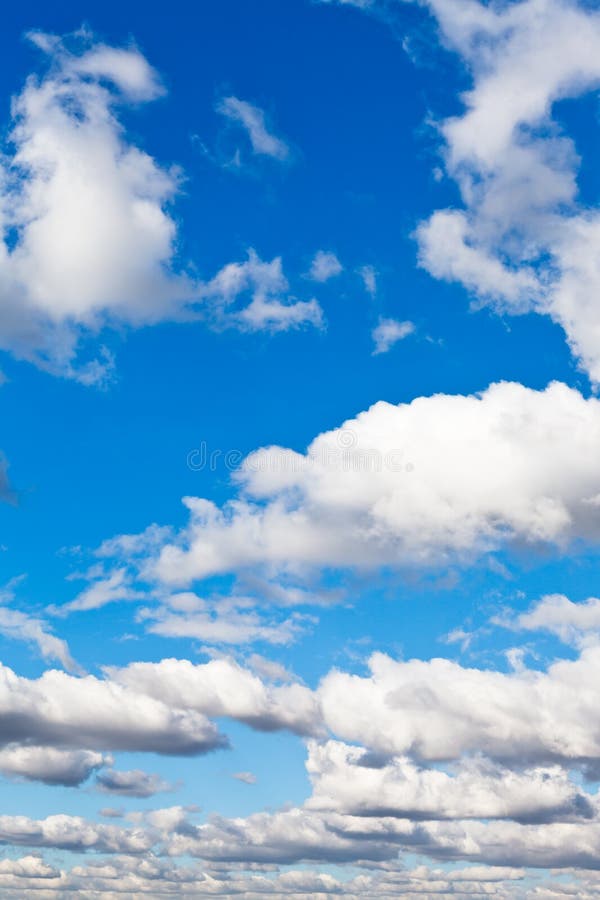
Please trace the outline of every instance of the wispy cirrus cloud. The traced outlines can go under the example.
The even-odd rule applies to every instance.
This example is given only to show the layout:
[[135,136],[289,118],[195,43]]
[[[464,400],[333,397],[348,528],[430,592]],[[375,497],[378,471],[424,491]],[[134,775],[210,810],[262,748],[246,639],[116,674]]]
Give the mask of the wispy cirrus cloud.
[[256,155],[269,157],[280,162],[287,161],[290,157],[291,151],[287,143],[275,134],[267,123],[266,115],[263,109],[256,105],[231,95],[221,98],[216,105],[216,111],[230,122],[242,128],[248,136],[252,151]]

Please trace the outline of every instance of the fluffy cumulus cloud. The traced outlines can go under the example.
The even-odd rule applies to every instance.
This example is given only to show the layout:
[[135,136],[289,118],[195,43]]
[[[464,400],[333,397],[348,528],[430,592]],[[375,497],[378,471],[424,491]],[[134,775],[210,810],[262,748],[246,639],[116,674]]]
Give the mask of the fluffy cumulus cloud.
[[[123,104],[148,102],[163,93],[159,78],[136,48],[116,49],[93,43],[90,36],[81,36],[73,53],[63,41],[35,33],[31,38],[49,57],[48,73],[42,78],[31,77],[13,103],[13,125],[10,137],[13,152],[1,174],[2,193],[0,207],[4,241],[0,258],[0,344],[18,355],[65,374],[71,374],[82,328],[96,331],[112,317],[133,323],[151,322],[173,313],[173,305],[190,294],[190,285],[168,269],[174,255],[175,225],[166,208],[178,188],[178,173],[161,168],[148,154],[128,142],[117,116]],[[76,375],[83,380],[99,379],[108,362],[95,361],[79,368]],[[11,233],[17,240],[8,244]]]
[[460,282],[481,301],[515,313],[531,310],[547,314],[564,329],[572,351],[596,384],[600,379],[600,305],[597,300],[600,278],[596,249],[600,227],[600,212],[579,196],[577,179],[579,163],[576,147],[553,116],[557,101],[580,97],[600,86],[600,14],[592,6],[554,0],[529,0],[496,6],[470,0],[428,0],[427,6],[438,23],[444,44],[462,58],[472,77],[472,87],[462,95],[464,112],[441,123],[446,173],[459,185],[464,207],[437,211],[417,229],[421,264],[436,277]]
[[89,778],[92,772],[112,762],[112,758],[108,755],[88,750],[65,750],[47,746],[36,746],[26,743],[22,745],[16,742],[0,748],[0,772],[6,776],[22,778],[33,781],[38,781],[51,785],[77,786]]
[[286,728],[299,734],[316,734],[322,731],[318,700],[308,688],[298,683],[279,685],[266,682],[255,674],[229,659],[215,659],[205,664],[195,665],[187,660],[166,659],[158,663],[133,663],[122,669],[107,669],[110,678],[125,690],[155,699],[167,707],[177,707],[215,717],[228,716],[263,731],[271,731]]
[[519,773],[478,760],[470,760],[451,774],[435,768],[420,768],[405,757],[378,758],[359,747],[332,741],[320,745],[313,741],[310,745],[307,766],[313,785],[313,793],[307,804],[307,808],[330,810],[358,816],[390,816],[415,820],[484,818],[535,821],[592,818],[595,808],[568,778],[560,767],[530,769]]
[[[165,92],[159,77],[136,47],[116,48],[95,42],[92,35],[84,32],[63,40],[36,32],[29,37],[47,56],[47,72],[41,77],[31,76],[13,102],[8,152],[0,163],[0,347],[53,372],[89,383],[109,378],[113,358],[102,348],[91,357],[85,339],[116,323],[138,326],[168,319],[200,318],[248,329],[282,330],[305,321],[320,325],[321,311],[315,300],[290,304],[280,295],[287,287],[279,259],[268,265],[252,255],[248,262],[227,267],[207,284],[189,276],[177,262],[177,230],[171,207],[182,177],[176,168],[165,168],[129,139],[119,117],[124,107],[150,102]],[[254,290],[248,310],[238,310],[229,318],[226,308],[234,296],[225,282],[238,267],[237,284]],[[264,152],[284,145],[253,125],[253,143]],[[0,490],[6,492],[5,477],[0,474]]]
[[2,745],[13,745],[17,742],[28,745],[78,749],[105,750],[115,749],[187,754],[204,753],[227,744],[213,723],[200,713],[167,706],[162,702],[146,695],[141,695],[118,684],[91,676],[78,678],[55,670],[48,670],[39,679],[29,679],[17,675],[9,668],[0,668],[0,719],[2,731]]
[[545,671],[525,669],[512,673],[464,667],[448,659],[396,661],[383,654],[374,654],[369,662],[370,674],[366,677],[335,671],[326,676],[318,689],[323,718],[332,732],[348,741],[357,741],[383,754],[409,754],[421,761],[441,761],[460,758],[464,754],[481,753],[500,761],[514,764],[558,762],[585,767],[599,758],[595,684],[600,663],[600,645],[585,648],[576,660],[558,660]]
[[133,562],[144,577],[168,584],[183,584],[220,573],[253,570],[288,572],[323,567],[426,566],[471,559],[489,552],[518,546],[546,545],[564,549],[573,541],[597,542],[600,535],[598,513],[600,474],[597,461],[600,444],[600,403],[556,382],[539,392],[514,383],[499,383],[474,396],[436,394],[396,406],[382,401],[340,427],[315,437],[304,455],[278,446],[261,449],[247,457],[236,476],[240,489],[239,497],[220,508],[205,499],[185,498],[191,521],[175,538],[155,527],[144,535],[112,540],[101,551]]
[[244,819],[214,819],[209,823],[178,830],[168,841],[169,854],[195,856],[225,863],[292,865],[305,862],[321,865],[360,861],[364,863],[397,863],[399,851],[426,854],[439,860],[472,862],[487,866],[549,868],[567,868],[571,867],[598,868],[597,845],[600,829],[597,819],[543,824],[522,824],[517,822],[491,820],[417,821],[404,818],[354,816],[316,813],[301,807],[272,813],[256,813]]
[[[304,805],[232,819],[216,817],[197,825],[193,810],[179,807],[121,815],[122,823],[105,825],[71,816],[51,816],[42,820],[11,816],[0,817],[0,839],[10,844],[111,854],[105,872],[122,871],[122,885],[145,884],[133,858],[145,857],[159,883],[147,892],[158,892],[161,879],[178,879],[192,897],[203,893],[292,895],[320,891],[350,896],[445,895],[460,893],[514,897],[525,874],[521,867],[599,868],[600,813],[596,796],[572,770],[591,778],[600,758],[596,685],[600,663],[600,644],[584,647],[576,659],[557,661],[545,670],[522,669],[512,673],[470,668],[445,660],[396,660],[374,653],[366,676],[333,669],[313,691],[297,683],[274,683],[225,658],[197,665],[185,660],[139,663],[106,671],[104,682],[48,672],[38,683],[6,675],[14,684],[14,701],[10,709],[5,688],[0,718],[9,741],[0,751],[0,772],[69,786],[83,782],[97,768],[96,785],[105,792],[141,799],[172,787],[141,770],[117,771],[103,749],[142,749],[161,752],[200,752],[207,747],[205,716],[233,718],[263,731],[286,728],[308,737],[306,767],[313,787]],[[402,850],[453,863],[455,868],[403,870],[397,858]],[[109,875],[83,867],[59,873],[61,890],[79,876],[109,892]],[[317,867],[346,862],[358,864],[366,871],[347,882],[330,881]],[[201,859],[201,874],[163,861],[179,857]],[[298,875],[277,868],[307,863],[318,869]],[[193,727],[203,729],[203,741],[190,744]],[[253,773],[237,772],[234,778],[253,784]],[[176,730],[186,720],[187,742]]]
[[[387,756],[409,757],[420,764],[436,764],[480,754],[505,766],[518,764],[579,766],[586,769],[600,759],[600,723],[594,687],[600,667],[600,644],[585,647],[575,660],[557,660],[544,671],[524,668],[512,673],[466,667],[447,659],[399,661],[377,652],[369,660],[369,675],[357,675],[335,669],[328,673],[314,691],[296,682],[281,684],[261,677],[227,658],[196,665],[187,660],[166,659],[158,663],[133,663],[123,668],[107,669],[109,685],[118,686],[127,696],[148,698],[174,711],[233,718],[265,731],[285,728],[310,737],[330,733],[347,742],[356,742],[373,753],[360,761],[365,768],[385,767]],[[480,774],[492,777],[495,771],[483,769]]]
[[[53,783],[78,784],[95,768],[111,764],[111,758],[101,751],[133,751],[177,755],[197,755],[229,746],[227,740],[208,717],[234,719],[264,732],[286,729],[302,735],[323,734],[318,698],[306,687],[294,681],[281,683],[279,671],[264,679],[230,659],[216,659],[197,666],[187,660],[165,659],[158,663],[134,663],[122,669],[108,669],[103,679],[89,675],[78,677],[51,669],[35,680],[19,676],[6,666],[0,667],[0,772]],[[142,796],[141,791],[166,789],[165,784],[142,771],[104,771],[99,780],[106,790]]]

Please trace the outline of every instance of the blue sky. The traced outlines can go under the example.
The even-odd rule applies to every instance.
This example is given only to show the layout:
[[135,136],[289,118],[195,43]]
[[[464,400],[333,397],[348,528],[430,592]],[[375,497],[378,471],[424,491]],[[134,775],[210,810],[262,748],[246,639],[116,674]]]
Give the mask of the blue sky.
[[220,1],[150,10],[140,4],[23,4],[6,11],[1,43],[0,274],[0,777],[2,781],[0,884],[4,896],[312,896],[556,898],[568,894],[598,897],[600,600],[595,599],[600,540],[600,313],[598,127],[600,18],[592,5],[543,0],[492,5],[471,0]]

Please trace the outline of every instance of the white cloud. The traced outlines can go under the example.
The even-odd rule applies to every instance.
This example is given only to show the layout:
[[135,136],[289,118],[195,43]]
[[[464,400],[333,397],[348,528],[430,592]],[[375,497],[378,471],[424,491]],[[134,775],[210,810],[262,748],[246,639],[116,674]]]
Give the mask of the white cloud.
[[148,632],[166,637],[187,637],[214,644],[243,644],[257,641],[285,645],[292,643],[301,635],[304,629],[302,617],[295,613],[283,620],[265,616],[262,612],[255,608],[260,602],[255,598],[229,597],[206,600],[189,591],[165,596],[158,605],[140,610],[138,620],[146,623]]
[[560,594],[545,595],[528,611],[517,616],[496,616],[491,623],[518,630],[535,631],[545,631],[555,634],[566,643],[579,643],[591,637],[595,640],[600,633],[600,599],[590,598],[583,602],[575,603],[565,596]]
[[253,152],[258,155],[265,155],[280,161],[286,161],[290,155],[290,149],[286,142],[272,133],[267,126],[265,113],[261,108],[234,96],[229,96],[221,99],[216,108],[218,112],[229,120],[242,126],[246,132],[250,141]]
[[[136,47],[121,49],[95,43],[91,33],[83,32],[62,39],[36,32],[30,37],[49,59],[44,77],[31,76],[12,103],[11,152],[0,163],[0,348],[53,373],[91,383],[109,379],[114,360],[108,350],[101,346],[91,360],[89,343],[104,328],[120,324],[135,327],[167,320],[204,320],[214,327],[280,331],[306,323],[321,326],[323,316],[316,300],[290,301],[279,258],[265,264],[252,252],[248,261],[227,266],[206,284],[190,276],[175,262],[178,249],[177,225],[169,207],[178,192],[182,174],[174,167],[164,168],[130,140],[119,118],[124,107],[150,101],[164,92],[159,77]],[[287,155],[284,144],[260,128],[258,118],[250,130],[256,151]],[[238,291],[251,290],[250,302],[231,311],[224,308],[235,299],[226,281],[237,278]],[[6,473],[0,474],[0,490],[7,495]],[[240,102],[240,115],[254,109]]]
[[[83,330],[96,331],[113,318],[139,325],[175,315],[180,303],[194,293],[190,282],[169,270],[175,250],[175,224],[165,208],[178,189],[178,173],[160,168],[150,156],[128,142],[117,117],[117,109],[124,104],[152,100],[161,90],[157,75],[135,48],[121,50],[92,44],[90,36],[81,37],[74,53],[60,40],[36,34],[35,42],[49,54],[51,66],[43,79],[31,77],[13,103],[13,156],[5,162],[1,175],[0,218],[4,240],[0,248],[0,346],[54,371],[88,381],[101,379],[108,363],[102,360],[74,369],[78,343]],[[11,250],[5,241],[10,230],[18,236]]]
[[[314,298],[308,301],[295,300],[288,296],[289,284],[283,272],[281,257],[267,263],[261,260],[254,250],[250,250],[246,262],[226,264],[202,289],[203,299],[211,301],[211,314],[216,327],[235,327],[244,331],[266,330],[276,332],[309,325],[319,328],[324,324],[322,308]],[[240,297],[250,297],[245,304],[240,302]]]
[[0,748],[0,772],[5,775],[22,777],[28,780],[39,781],[52,785],[77,786],[86,780],[92,772],[112,762],[111,757],[91,750],[66,750],[45,746],[20,745],[15,743]]
[[249,785],[253,785],[257,783],[257,778],[252,772],[246,771],[242,771],[231,774],[233,778]]
[[94,568],[80,577],[89,579],[92,583],[82,591],[71,601],[60,606],[51,606],[47,610],[56,616],[65,616],[73,612],[94,610],[101,608],[110,603],[136,600],[141,599],[145,596],[142,592],[134,590],[131,584],[131,580],[125,568],[116,569],[107,573],[100,569]]
[[119,771],[112,769],[108,769],[96,775],[96,785],[102,792],[137,798],[146,798],[162,792],[167,792],[173,789],[173,786],[158,775],[145,772],[141,770]]
[[7,844],[35,847],[51,847],[83,852],[91,850],[107,853],[147,853],[157,841],[158,834],[156,829],[127,828],[106,824],[98,824],[82,817],[57,814],[38,820],[25,816],[0,816],[0,842]]
[[338,275],[343,271],[343,267],[335,253],[329,251],[319,250],[315,255],[312,261],[309,272],[309,277],[313,280],[317,282],[323,283]]
[[429,8],[438,21],[443,43],[461,56],[472,77],[472,88],[462,95],[465,112],[441,123],[446,171],[458,183],[465,209],[438,211],[417,229],[421,264],[436,277],[461,282],[482,301],[515,313],[530,309],[547,314],[564,329],[571,349],[595,383],[600,380],[600,305],[594,299],[599,293],[600,275],[596,250],[600,228],[599,208],[587,206],[578,196],[577,178],[579,161],[574,144],[553,118],[555,102],[584,95],[600,86],[600,13],[588,6],[554,0],[530,0],[494,7],[474,0],[428,0]]
[[[265,897],[300,899],[308,898],[343,897],[347,900],[361,900],[366,896],[390,900],[400,894],[408,900],[420,900],[424,897],[464,896],[478,900],[491,897],[501,900],[522,900],[526,897],[518,882],[526,876],[523,870],[505,867],[468,866],[461,869],[431,869],[422,865],[410,870],[393,863],[379,869],[374,865],[348,879],[335,877],[327,872],[304,869],[271,872],[255,863],[249,871],[242,871],[235,865],[225,866],[208,862],[182,865],[146,852],[143,856],[113,855],[110,860],[89,858],[69,869],[59,869],[35,855],[0,861],[0,889],[7,900],[20,900],[30,892],[40,893],[44,900],[57,900],[61,897],[86,893],[92,883],[97,895],[105,899],[123,896],[243,897],[247,900],[261,900]],[[586,888],[591,889],[595,873],[586,873]],[[548,895],[535,892],[535,896],[547,900]]]
[[374,298],[377,292],[377,278],[378,274],[373,265],[364,265],[357,270],[357,272],[361,278],[365,289],[370,296]]
[[111,680],[126,690],[155,699],[167,707],[199,712],[212,717],[227,716],[246,723],[259,730],[272,731],[285,728],[300,734],[319,734],[322,729],[318,701],[309,689],[297,683],[281,685],[266,684],[258,677],[230,659],[215,659],[205,664],[195,665],[188,660],[166,659],[158,663],[133,663],[123,668],[107,668],[107,673]]
[[396,661],[383,654],[374,654],[369,661],[370,675],[365,677],[334,671],[327,675],[319,687],[318,694],[324,720],[330,731],[345,741],[356,741],[382,753],[401,755],[409,754],[418,760],[454,760],[465,754],[480,753],[505,763],[519,764],[560,761],[584,766],[600,757],[600,723],[595,700],[595,686],[600,668],[600,644],[585,648],[576,661],[561,660],[552,664],[546,672],[524,668],[512,673],[464,667],[447,659]]
[[130,563],[147,579],[182,585],[220,573],[253,571],[296,575],[321,567],[433,566],[470,562],[479,555],[516,546],[545,544],[563,551],[573,541],[598,542],[600,531],[595,497],[600,493],[600,475],[595,461],[600,450],[600,403],[556,382],[539,392],[513,383],[499,383],[474,396],[438,394],[395,406],[382,401],[338,428],[315,437],[304,455],[281,447],[264,448],[249,455],[236,475],[240,495],[222,508],[205,499],[185,498],[190,514],[189,524],[179,533],[147,545],[147,555],[133,559],[127,549],[133,538],[114,539],[102,550]]
[[466,761],[451,774],[434,768],[421,768],[404,756],[372,761],[362,748],[331,740],[322,745],[312,740],[309,744],[307,766],[314,790],[306,808],[362,816],[388,816],[417,820],[485,818],[507,818],[529,822],[589,818],[595,813],[592,805],[559,767],[534,768],[518,772],[478,759]]
[[0,666],[0,731],[3,745],[53,746],[59,749],[126,750],[178,754],[191,754],[207,752],[226,745],[226,741],[212,722],[200,713],[183,709],[177,704],[168,706],[160,701],[117,684],[88,675],[80,678],[54,670],[46,671],[39,679],[29,679],[17,675],[9,668]]
[[36,646],[41,656],[46,660],[58,660],[68,671],[79,671],[79,667],[72,657],[66,641],[54,635],[48,623],[37,617],[21,610],[11,608],[9,604],[14,601],[14,588],[23,579],[17,578],[0,590],[0,634],[10,639],[22,641]]
[[372,355],[376,355],[388,352],[396,343],[415,332],[415,327],[413,323],[409,321],[401,321],[389,318],[380,318],[378,323],[372,332],[372,336],[375,346]]

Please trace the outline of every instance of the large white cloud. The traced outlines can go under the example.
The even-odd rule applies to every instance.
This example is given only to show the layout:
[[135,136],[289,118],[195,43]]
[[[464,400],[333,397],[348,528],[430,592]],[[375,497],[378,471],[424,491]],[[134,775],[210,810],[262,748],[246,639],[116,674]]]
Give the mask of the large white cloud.
[[133,751],[177,755],[200,754],[229,746],[227,740],[208,717],[227,717],[264,731],[288,729],[299,734],[316,735],[324,733],[318,699],[312,691],[297,682],[282,684],[276,671],[277,681],[263,679],[229,659],[215,659],[197,666],[187,660],[166,659],[156,663],[133,663],[122,669],[107,669],[104,678],[87,675],[79,678],[56,670],[48,670],[35,680],[19,676],[6,666],[0,666],[0,772],[53,783],[80,783],[94,768],[111,763],[111,758],[97,751]]
[[167,707],[194,710],[213,717],[228,716],[265,731],[287,728],[300,734],[316,734],[322,730],[318,700],[308,688],[296,683],[282,685],[270,684],[230,659],[215,659],[205,664],[195,665],[188,660],[166,659],[158,663],[137,662],[120,669],[109,667],[107,673],[111,680],[129,691],[157,699]]
[[224,746],[226,742],[213,723],[200,713],[178,707],[172,708],[158,700],[109,681],[90,676],[79,678],[54,670],[46,671],[39,679],[29,679],[17,675],[9,668],[2,666],[0,670],[0,722],[1,744],[13,747],[18,744],[80,749],[106,750],[117,749],[189,754],[206,752]]
[[370,674],[364,677],[334,670],[323,679],[318,691],[324,721],[333,733],[348,741],[356,741],[382,753],[409,754],[419,760],[439,761],[459,758],[464,754],[481,753],[514,766],[543,761],[561,761],[566,765],[585,764],[600,758],[600,716],[598,710],[596,686],[600,669],[600,647],[597,643],[584,649],[576,660],[557,660],[545,671],[530,669],[507,673],[499,671],[464,667],[448,659],[396,661],[381,653],[374,654],[369,661]]
[[569,779],[560,767],[529,769],[523,772],[516,772],[475,759],[464,764],[451,774],[435,768],[421,768],[405,757],[392,757],[386,760],[374,759],[361,748],[332,740],[322,744],[312,741],[309,745],[307,768],[313,784],[313,792],[306,808],[328,810],[360,816],[395,816],[414,820],[425,819],[507,818],[527,822],[591,818],[595,812],[594,806]]
[[131,561],[144,577],[172,584],[184,584],[220,573],[257,569],[270,573],[327,567],[426,566],[469,561],[490,551],[543,544],[563,550],[578,540],[596,543],[600,534],[600,403],[556,382],[539,392],[514,383],[499,383],[474,396],[436,394],[396,406],[382,401],[341,426],[316,437],[304,454],[276,446],[251,453],[237,474],[240,496],[221,508],[206,499],[185,498],[190,514],[189,524],[175,538],[154,528],[144,535],[112,540],[101,549],[101,554]]

